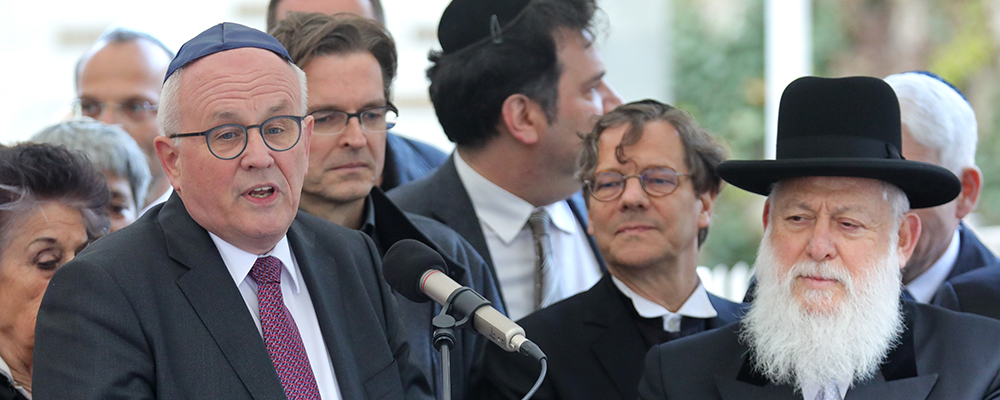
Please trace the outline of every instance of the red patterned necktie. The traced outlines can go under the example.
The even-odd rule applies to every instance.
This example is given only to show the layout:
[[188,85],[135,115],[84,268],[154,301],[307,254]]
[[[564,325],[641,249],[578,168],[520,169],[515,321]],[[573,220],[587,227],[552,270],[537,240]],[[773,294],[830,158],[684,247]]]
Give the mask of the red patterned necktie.
[[272,256],[258,258],[250,271],[250,275],[258,285],[258,294],[260,322],[266,347],[286,394],[288,400],[309,399],[320,399],[319,390],[300,335],[292,316],[285,307],[280,285],[281,271],[281,261]]

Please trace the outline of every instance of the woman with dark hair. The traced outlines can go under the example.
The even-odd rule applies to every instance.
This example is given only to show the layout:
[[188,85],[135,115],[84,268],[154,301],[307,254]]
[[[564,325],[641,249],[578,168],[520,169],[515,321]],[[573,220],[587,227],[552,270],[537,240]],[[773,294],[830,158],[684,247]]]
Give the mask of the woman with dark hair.
[[109,220],[107,211],[110,195],[104,176],[88,160],[61,147],[39,144],[23,144],[13,147],[0,146],[0,399],[30,399],[35,320],[39,306],[49,280],[59,267],[70,260],[88,244],[109,231]]

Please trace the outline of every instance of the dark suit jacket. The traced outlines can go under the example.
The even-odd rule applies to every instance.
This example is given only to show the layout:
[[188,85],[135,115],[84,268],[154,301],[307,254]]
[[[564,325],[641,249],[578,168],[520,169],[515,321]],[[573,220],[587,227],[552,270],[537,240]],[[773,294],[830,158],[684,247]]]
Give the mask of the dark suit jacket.
[[[629,299],[614,285],[610,273],[606,275],[589,290],[566,299],[536,312],[519,321],[527,336],[547,354],[549,364],[546,378],[532,399],[559,399],[564,400],[615,399],[632,400],[638,397],[637,389],[642,372],[643,360],[651,345],[640,330],[640,317]],[[484,381],[480,391],[480,399],[521,399],[534,384],[540,371],[540,364],[518,353],[508,353],[495,346],[487,348]],[[683,333],[689,334],[717,328],[738,320],[742,313],[741,305],[708,294],[713,306],[718,313],[717,317],[703,320],[691,319],[694,324]],[[662,319],[657,322],[662,326]]]
[[963,222],[959,226],[960,244],[959,253],[953,268],[946,279],[949,280],[957,276],[976,269],[989,265],[1000,263],[998,259]]
[[[413,214],[406,214],[391,202],[380,189],[374,188],[370,195],[371,201],[375,243],[382,256],[395,243],[404,239],[415,239],[436,250],[445,259],[448,275],[461,285],[470,287],[490,301],[500,312],[504,312],[499,289],[485,262],[464,239],[445,225],[425,217]],[[440,352],[432,346],[432,318],[442,310],[435,302],[415,303],[394,292],[399,303],[403,321],[409,332],[409,340],[415,362],[434,383],[436,393],[440,393]],[[452,400],[461,400],[467,398],[467,386],[480,375],[484,349],[488,344],[488,340],[470,327],[456,331],[456,342],[451,353]],[[388,265],[382,266],[387,270],[398,266]]]
[[[495,280],[496,278],[496,269],[477,215],[464,185],[459,177],[453,160],[455,153],[432,174],[424,178],[399,187],[389,193],[389,197],[403,210],[430,218],[446,225],[465,238],[486,261]],[[586,207],[581,194],[579,193],[566,200],[580,225],[585,229],[587,225]],[[586,236],[602,271],[606,273],[606,265],[592,236]]]
[[0,375],[0,400],[27,400],[24,396],[13,387],[11,382],[4,376]]
[[[931,306],[904,301],[906,329],[900,338],[900,342],[889,354],[874,377],[848,390],[845,400],[963,400],[1000,398],[1000,322],[977,316],[957,313]],[[802,400],[802,394],[793,392],[792,386],[774,384],[751,368],[748,347],[738,341],[739,322],[725,327],[658,346],[650,351],[639,390],[641,399]]]
[[447,160],[447,154],[433,146],[411,139],[400,136],[392,132],[388,132],[386,136],[385,157],[385,163],[380,188],[386,192],[398,186],[425,176],[429,174]]
[[989,317],[1000,320],[1000,263],[984,267],[953,278],[943,284],[935,295],[933,304],[956,311],[972,313]]
[[[35,399],[188,398],[221,399],[281,399],[285,395],[261,336],[240,293],[207,231],[192,220],[176,192],[164,205],[153,208],[131,226],[97,241],[55,273],[46,291],[37,318],[33,378]],[[430,398],[426,378],[412,365],[395,298],[384,281],[377,252],[370,239],[363,234],[299,212],[286,235],[308,289],[335,372],[339,389],[345,399],[383,399]]]

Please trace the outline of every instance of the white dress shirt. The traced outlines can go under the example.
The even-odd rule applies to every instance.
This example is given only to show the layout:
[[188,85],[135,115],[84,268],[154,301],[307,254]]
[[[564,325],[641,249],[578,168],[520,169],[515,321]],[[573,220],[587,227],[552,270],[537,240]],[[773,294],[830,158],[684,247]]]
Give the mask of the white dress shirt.
[[214,234],[209,232],[242,296],[262,338],[256,282],[248,275],[258,257],[273,256],[281,260],[282,268],[280,285],[286,309],[291,315],[298,329],[321,395],[323,399],[337,399],[341,398],[329,354],[320,330],[315,310],[299,268],[288,244],[287,236],[283,237],[269,253],[261,255],[255,255],[242,250],[226,242]]
[[32,400],[31,393],[21,386],[13,379],[11,371],[8,364],[0,356],[0,372],[6,379],[10,381],[15,390],[19,392],[29,400]]
[[947,278],[951,271],[958,257],[960,245],[960,235],[957,229],[954,233],[949,246],[939,259],[927,270],[907,284],[906,288],[914,298],[920,303],[929,303],[940,286]]
[[[495,268],[507,307],[508,316],[515,321],[534,311],[535,250],[531,230],[526,224],[535,207],[529,203],[491,182],[474,170],[456,153],[455,164],[458,175],[467,191],[480,222]],[[551,267],[545,274],[542,307],[546,306],[588,289],[600,279],[601,275],[599,264],[587,239],[585,230],[577,221],[566,200],[543,207],[551,218],[552,224],[546,228],[552,244]]]
[[171,185],[162,195],[145,207],[137,214],[136,218],[140,217],[144,214],[155,205],[163,203],[168,200],[170,196],[174,191],[173,187]]
[[612,280],[615,285],[624,295],[630,299],[639,316],[646,318],[662,318],[664,331],[676,333],[681,331],[681,322],[683,317],[704,319],[713,318],[718,315],[711,303],[708,294],[700,280],[695,290],[685,301],[676,313],[672,312],[658,304],[643,297],[632,290],[623,282],[616,277],[612,276]]

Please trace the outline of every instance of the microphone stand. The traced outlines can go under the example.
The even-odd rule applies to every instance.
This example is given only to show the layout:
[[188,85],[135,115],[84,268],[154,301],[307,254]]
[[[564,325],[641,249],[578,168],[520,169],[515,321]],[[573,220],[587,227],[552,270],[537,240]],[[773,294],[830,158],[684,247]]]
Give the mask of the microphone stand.
[[[470,323],[472,317],[479,308],[492,305],[489,301],[468,287],[462,287],[454,292],[449,296],[440,313],[431,320],[435,329],[433,333],[433,343],[435,347],[441,354],[442,385],[441,400],[451,400],[451,365],[450,352],[456,341],[454,329],[464,327]],[[457,304],[462,306],[457,309],[473,310],[468,314],[461,316],[462,320],[457,320],[451,315]]]

